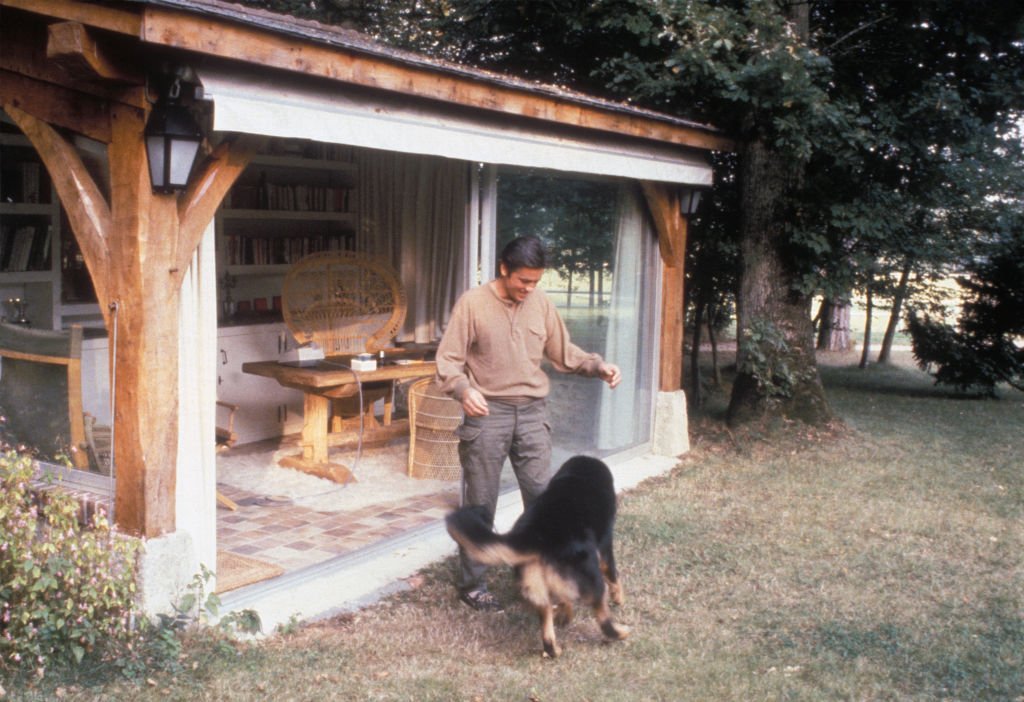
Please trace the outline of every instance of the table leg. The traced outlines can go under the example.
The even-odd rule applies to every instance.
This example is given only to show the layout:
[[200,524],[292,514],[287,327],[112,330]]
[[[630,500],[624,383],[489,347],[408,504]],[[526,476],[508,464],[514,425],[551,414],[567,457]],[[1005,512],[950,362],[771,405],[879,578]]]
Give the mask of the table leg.
[[280,466],[291,468],[340,483],[355,482],[355,477],[345,465],[328,462],[328,422],[330,414],[330,399],[313,393],[306,393],[304,401],[304,421],[301,436],[302,455],[282,458],[279,462]]
[[314,462],[326,462],[328,457],[327,432],[330,408],[330,400],[325,397],[311,393],[306,393],[304,403],[304,422],[301,435],[303,459]]

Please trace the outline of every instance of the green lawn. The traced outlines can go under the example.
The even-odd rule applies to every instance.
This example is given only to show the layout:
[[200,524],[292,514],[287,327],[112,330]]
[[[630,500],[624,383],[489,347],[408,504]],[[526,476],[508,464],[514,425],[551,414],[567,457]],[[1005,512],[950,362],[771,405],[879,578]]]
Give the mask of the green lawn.
[[[960,399],[932,386],[930,379],[909,366],[858,368],[853,355],[824,362],[822,373],[841,423],[821,432],[790,424],[759,432],[727,432],[720,423],[725,393],[713,396],[705,416],[692,419],[693,450],[672,473],[623,496],[617,535],[626,599],[618,617],[634,631],[625,643],[604,644],[592,619],[584,614],[559,635],[566,654],[556,661],[542,660],[535,618],[517,605],[499,616],[473,613],[454,600],[451,559],[425,572],[415,588],[357,614],[298,628],[254,645],[212,645],[205,639],[184,649],[177,674],[151,673],[148,685],[49,678],[33,692],[7,690],[10,699],[53,699],[59,683],[61,699],[188,700],[609,700],[1022,700],[1024,689],[1024,394],[1005,392],[999,401]],[[514,601],[511,579],[503,574],[494,589]]]

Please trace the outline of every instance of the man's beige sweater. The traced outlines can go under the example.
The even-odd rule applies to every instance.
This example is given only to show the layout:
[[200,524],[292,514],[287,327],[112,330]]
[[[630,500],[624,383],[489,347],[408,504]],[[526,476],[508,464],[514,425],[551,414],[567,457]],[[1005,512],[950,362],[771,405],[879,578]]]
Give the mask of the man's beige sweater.
[[478,389],[486,398],[515,400],[547,397],[550,381],[540,365],[546,357],[559,372],[597,376],[602,359],[598,354],[585,352],[571,342],[568,330],[553,304],[541,289],[534,289],[521,304],[501,298],[491,282],[466,291],[457,301],[437,352],[437,377],[443,392],[461,401],[464,393],[470,386]]

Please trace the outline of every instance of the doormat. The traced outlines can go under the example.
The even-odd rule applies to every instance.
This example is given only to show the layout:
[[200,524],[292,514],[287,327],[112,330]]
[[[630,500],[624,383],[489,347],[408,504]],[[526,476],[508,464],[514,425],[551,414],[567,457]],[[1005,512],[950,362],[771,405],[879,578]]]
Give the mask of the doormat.
[[216,592],[220,594],[272,578],[276,577],[284,573],[284,569],[277,565],[226,551],[217,551],[217,585]]

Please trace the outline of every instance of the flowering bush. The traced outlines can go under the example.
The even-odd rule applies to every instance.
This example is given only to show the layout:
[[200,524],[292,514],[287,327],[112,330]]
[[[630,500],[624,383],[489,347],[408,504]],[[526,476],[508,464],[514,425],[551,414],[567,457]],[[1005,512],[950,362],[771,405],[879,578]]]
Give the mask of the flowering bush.
[[136,541],[118,535],[100,511],[88,526],[79,524],[77,501],[59,490],[48,491],[42,499],[29,488],[34,469],[31,458],[10,452],[0,455],[0,670],[30,672],[42,676],[49,665],[79,663],[90,653],[100,653],[104,646],[126,640],[130,635],[130,620],[134,615]]

